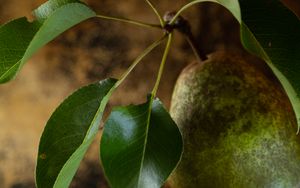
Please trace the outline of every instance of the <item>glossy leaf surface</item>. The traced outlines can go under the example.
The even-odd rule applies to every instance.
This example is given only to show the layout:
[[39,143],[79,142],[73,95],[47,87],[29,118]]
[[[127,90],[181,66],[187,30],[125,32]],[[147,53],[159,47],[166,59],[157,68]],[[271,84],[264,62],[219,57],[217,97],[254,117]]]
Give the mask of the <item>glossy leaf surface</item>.
[[161,187],[177,164],[181,156],[183,143],[179,130],[174,122],[159,100],[150,100],[144,104],[136,106],[134,105],[115,108],[106,122],[101,142],[101,157],[103,166],[107,177],[110,183],[112,188],[157,188]]
[[86,151],[97,133],[104,109],[106,105],[112,89],[115,86],[116,80],[112,79],[109,79],[81,88],[65,100],[56,110],[48,121],[40,141],[36,172],[36,181],[37,187],[44,188],[56,187],[57,188],[63,188],[68,187]]
[[95,13],[78,0],[50,0],[34,11],[34,14],[37,20],[30,22],[25,18],[20,18],[12,21],[0,27],[0,83],[4,83],[14,78],[24,64],[37,50],[68,29],[73,26],[89,18],[95,16]]

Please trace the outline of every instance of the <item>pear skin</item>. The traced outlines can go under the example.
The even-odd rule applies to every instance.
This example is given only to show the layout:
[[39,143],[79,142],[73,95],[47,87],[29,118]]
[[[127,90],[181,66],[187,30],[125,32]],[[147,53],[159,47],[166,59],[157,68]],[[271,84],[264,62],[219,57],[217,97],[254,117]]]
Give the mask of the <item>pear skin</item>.
[[300,187],[300,137],[296,134],[297,126],[296,119],[289,100],[286,94],[278,83],[266,75],[252,63],[246,61],[240,54],[227,52],[219,52],[211,55],[205,62],[192,64],[185,68],[178,79],[172,97],[170,113],[182,132],[184,141],[184,152],[180,163],[177,168],[172,174],[169,182],[172,188],[283,188]]

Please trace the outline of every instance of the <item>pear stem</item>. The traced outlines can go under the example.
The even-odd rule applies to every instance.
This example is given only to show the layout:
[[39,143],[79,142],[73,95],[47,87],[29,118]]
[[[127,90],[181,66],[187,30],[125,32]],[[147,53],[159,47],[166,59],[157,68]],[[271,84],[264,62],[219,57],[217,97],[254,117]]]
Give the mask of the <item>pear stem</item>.
[[206,54],[205,54],[203,49],[198,45],[194,36],[191,31],[188,33],[184,33],[184,35],[186,39],[193,51],[198,61],[199,62],[200,62],[204,61],[208,59]]
[[196,57],[199,62],[205,61],[207,58],[206,54],[205,54],[203,49],[197,44],[196,39],[193,34],[191,30],[191,26],[189,22],[177,13],[175,12],[167,12],[164,16],[165,22],[167,23],[164,28],[166,31],[167,32],[172,32],[174,29],[178,31],[185,36],[185,37],[187,41],[191,47]]

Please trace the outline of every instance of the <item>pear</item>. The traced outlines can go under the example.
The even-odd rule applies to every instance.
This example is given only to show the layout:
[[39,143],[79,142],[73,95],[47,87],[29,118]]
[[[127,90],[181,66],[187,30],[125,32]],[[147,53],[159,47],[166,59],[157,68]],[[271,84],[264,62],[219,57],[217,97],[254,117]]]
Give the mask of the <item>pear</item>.
[[169,182],[172,188],[263,188],[285,188],[300,187],[300,137],[296,134],[297,130],[296,119],[289,100],[285,92],[275,79],[267,75],[253,63],[246,60],[239,53],[218,52],[209,56],[207,61],[191,64],[184,69],[177,81],[172,97],[170,113],[182,132],[184,143],[184,150],[182,158],[177,168],[172,174]]

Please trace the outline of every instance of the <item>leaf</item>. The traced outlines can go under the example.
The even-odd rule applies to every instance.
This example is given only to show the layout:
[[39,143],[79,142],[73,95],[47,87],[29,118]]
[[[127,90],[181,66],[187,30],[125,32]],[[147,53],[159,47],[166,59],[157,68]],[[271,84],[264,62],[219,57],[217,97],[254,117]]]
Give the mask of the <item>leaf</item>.
[[[241,40],[245,48],[250,52],[265,60],[279,80],[284,88],[292,104],[298,123],[298,133],[300,129],[300,26],[299,19],[278,0],[209,0],[195,0],[190,3],[191,5],[202,2],[214,2],[222,5],[228,9],[238,21],[241,26]],[[239,9],[241,9],[241,14]]]
[[36,171],[36,181],[37,187],[44,188],[64,188],[68,187],[86,151],[96,135],[103,112],[109,98],[115,86],[116,80],[112,79],[106,79],[106,80],[84,87],[77,91],[64,101],[56,110],[48,121],[40,141]]
[[60,34],[75,25],[83,21],[96,15],[96,14],[85,5],[77,0],[50,0],[34,11],[34,13],[36,20],[32,22],[28,22],[25,18],[20,18],[12,21],[0,27],[0,83],[4,83],[9,81],[14,78],[26,61],[40,48],[52,40]]
[[241,40],[246,49],[264,59],[282,84],[292,104],[298,123],[298,132],[300,125],[300,24],[299,19],[278,0],[268,1],[270,0],[240,0],[243,18],[243,22],[241,26]]
[[239,4],[238,0],[191,0],[191,2],[186,5],[186,9],[187,8],[193,5],[200,3],[207,2],[211,2],[216,3],[223,6],[228,9],[239,22],[241,22],[241,13]]
[[101,157],[104,170],[112,188],[155,188],[161,187],[177,164],[181,156],[183,144],[181,135],[175,123],[172,119],[159,100],[154,100],[150,99],[145,103],[137,106],[135,105],[115,108],[109,117],[105,125],[101,141]]

